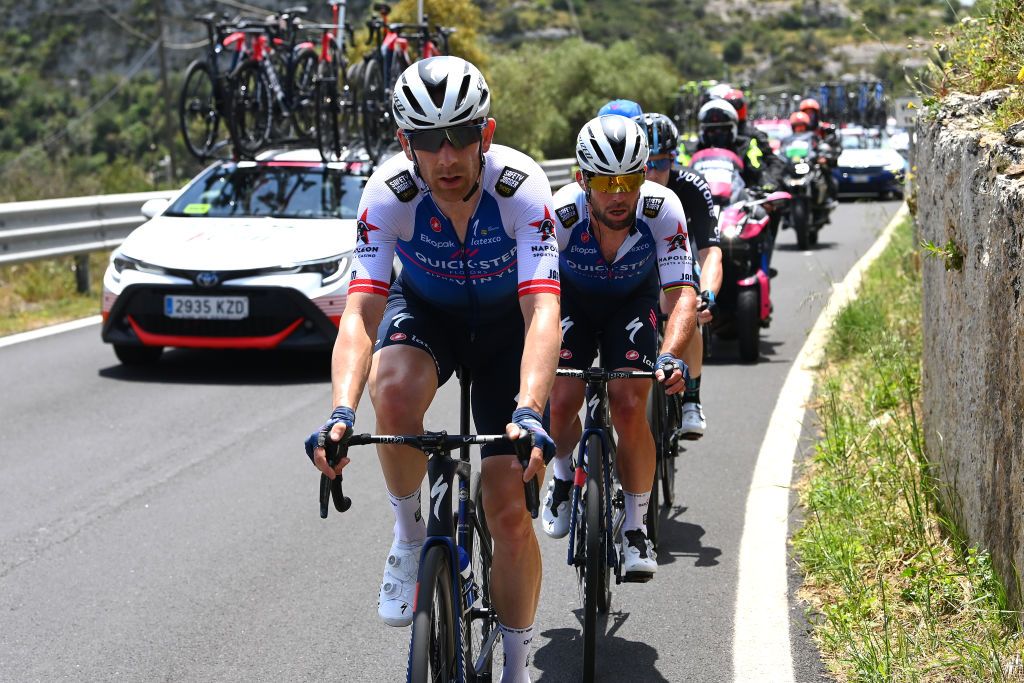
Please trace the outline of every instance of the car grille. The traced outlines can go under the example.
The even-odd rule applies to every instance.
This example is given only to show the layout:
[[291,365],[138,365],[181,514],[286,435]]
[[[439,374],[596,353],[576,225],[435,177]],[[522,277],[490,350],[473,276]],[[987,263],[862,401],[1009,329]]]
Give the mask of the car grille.
[[[123,312],[131,315],[138,325],[148,332],[163,335],[236,337],[257,337],[275,334],[305,314],[297,308],[294,300],[283,289],[244,289],[220,288],[213,290],[204,290],[169,288],[137,290]],[[175,294],[218,296],[245,295],[249,300],[249,316],[241,320],[209,320],[172,318],[164,315],[164,296]]]

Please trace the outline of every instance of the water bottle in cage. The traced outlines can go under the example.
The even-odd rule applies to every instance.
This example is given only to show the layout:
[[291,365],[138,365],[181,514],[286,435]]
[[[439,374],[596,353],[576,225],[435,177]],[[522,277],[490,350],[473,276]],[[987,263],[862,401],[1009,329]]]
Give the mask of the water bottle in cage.
[[473,605],[476,601],[477,591],[472,570],[471,561],[469,555],[462,547],[458,547],[459,561],[459,566],[461,578],[462,590],[464,604],[467,609]]

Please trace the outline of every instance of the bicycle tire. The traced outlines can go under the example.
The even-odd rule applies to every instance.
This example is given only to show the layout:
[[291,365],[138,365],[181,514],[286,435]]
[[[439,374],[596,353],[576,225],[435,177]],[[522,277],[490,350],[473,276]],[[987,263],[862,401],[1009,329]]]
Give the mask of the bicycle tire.
[[455,620],[459,618],[455,597],[452,592],[452,569],[449,556],[449,549],[443,545],[435,545],[428,550],[421,563],[417,582],[416,607],[413,617],[409,667],[409,680],[413,683],[426,683],[434,681],[457,681]]
[[476,616],[471,615],[463,621],[463,651],[467,681],[476,681],[480,683],[491,683],[494,662],[493,650],[485,659],[479,671],[474,668],[482,648],[492,630],[497,628],[496,616],[492,609],[490,591],[490,579],[493,556],[492,551],[493,543],[487,528],[483,504],[479,472],[474,472],[471,479],[470,489],[471,495],[469,545],[468,551],[471,558],[473,575],[479,592],[477,602],[482,611]]
[[316,109],[318,58],[316,52],[311,48],[304,48],[299,50],[291,65],[291,71],[289,75],[289,92],[291,96],[292,121],[296,136],[301,139],[313,141],[316,133],[315,129],[317,120]]
[[[607,563],[605,559],[606,550],[604,540],[604,517],[601,496],[601,489],[598,479],[600,473],[591,472],[584,486],[583,530],[582,534],[585,550],[585,564],[582,577],[584,602],[583,634],[584,650],[583,681],[589,683],[594,680],[596,665],[597,612],[607,610],[607,601],[602,599],[607,581],[604,577]],[[603,447],[599,435],[591,435],[588,439],[586,445],[591,467],[599,467],[598,459],[592,456]],[[605,610],[600,609],[604,601]]]
[[664,432],[665,422],[663,415],[664,394],[660,386],[652,386],[648,403],[647,417],[655,444],[655,470],[648,507],[648,511],[646,524],[648,537],[654,548],[658,549],[660,526],[660,500],[659,491],[662,486],[662,476],[664,471],[665,449],[667,442]]
[[322,158],[327,161],[340,160],[342,148],[343,132],[342,114],[340,110],[338,82],[335,74],[326,74],[318,77],[316,86],[315,115],[316,119],[315,130],[316,143]]
[[185,146],[192,155],[201,160],[205,160],[211,156],[217,144],[217,133],[220,126],[221,112],[216,83],[206,60],[195,60],[187,68],[179,98],[179,124]]
[[675,488],[679,448],[679,443],[675,436],[675,432],[681,423],[681,400],[678,394],[671,397],[664,397],[663,410],[663,425],[662,430],[664,441],[664,457],[662,461],[661,481],[662,489],[662,503],[668,513],[676,503]]
[[363,71],[361,108],[363,137],[367,152],[373,160],[377,161],[381,150],[380,142],[390,117],[386,110],[388,106],[383,74],[380,62],[376,59],[370,59],[365,63]]
[[232,90],[232,109],[236,135],[236,145],[240,154],[252,156],[267,144],[271,137],[273,106],[270,88],[260,68],[259,63],[254,60],[247,60],[238,67],[231,76]]

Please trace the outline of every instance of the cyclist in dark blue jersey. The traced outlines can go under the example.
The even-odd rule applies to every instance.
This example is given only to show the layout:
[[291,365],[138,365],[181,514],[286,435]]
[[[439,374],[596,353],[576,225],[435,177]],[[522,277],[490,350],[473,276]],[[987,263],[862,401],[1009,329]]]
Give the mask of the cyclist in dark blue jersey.
[[[580,169],[575,183],[562,188],[555,195],[562,282],[562,343],[560,366],[575,368],[588,368],[597,354],[600,339],[601,366],[611,369],[658,370],[671,394],[684,390],[685,364],[679,359],[695,329],[696,297],[685,216],[678,198],[666,188],[644,180],[649,148],[645,132],[634,120],[616,115],[605,115],[588,122],[578,136],[576,154]],[[655,447],[645,412],[650,383],[636,380],[614,380],[608,384],[612,421],[618,436],[617,467],[626,502],[623,530],[623,573],[632,580],[652,578],[658,566],[647,535],[645,517],[654,475]],[[559,450],[544,507],[544,532],[558,538],[568,532],[568,498],[572,476],[570,456],[581,434],[579,411],[585,394],[582,380],[558,376],[551,394],[551,431]],[[660,292],[664,292],[670,316],[659,354],[656,311]],[[667,364],[675,366],[668,377],[664,377]]]
[[[553,451],[553,444],[540,423],[557,365],[559,337],[559,294],[558,255],[550,188],[544,173],[532,159],[511,149],[491,144],[496,122],[488,116],[491,93],[478,69],[460,58],[444,56],[419,61],[404,72],[397,82],[392,107],[403,151],[379,167],[369,179],[358,210],[358,236],[347,299],[332,359],[333,412],[327,426],[334,441],[353,429],[356,405],[368,380],[379,433],[422,433],[423,416],[439,388],[460,364],[472,371],[472,412],[478,433],[504,432],[515,438],[531,431],[535,443]],[[529,682],[527,663],[540,590],[541,571],[539,547],[523,497],[523,482],[544,472],[541,448],[535,448],[525,473],[506,445],[483,448],[482,477],[485,511],[494,544],[491,591],[503,633],[504,669],[501,681]],[[410,624],[420,551],[426,531],[420,512],[420,489],[427,465],[423,454],[406,446],[379,446],[379,455],[395,519],[395,537],[385,567],[378,603],[379,615],[391,626]],[[348,460],[331,469],[321,448],[308,447],[317,468],[333,479]],[[404,267],[392,286],[388,282],[395,253]]]

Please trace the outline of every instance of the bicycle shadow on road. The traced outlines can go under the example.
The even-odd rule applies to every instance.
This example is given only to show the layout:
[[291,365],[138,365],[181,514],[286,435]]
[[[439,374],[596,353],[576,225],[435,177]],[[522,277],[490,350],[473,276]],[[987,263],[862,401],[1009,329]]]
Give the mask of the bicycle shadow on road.
[[695,558],[694,567],[709,567],[719,565],[718,558],[722,553],[721,549],[703,545],[701,540],[705,533],[704,528],[698,525],[680,521],[679,517],[686,511],[685,507],[678,506],[673,508],[669,515],[661,517],[659,529],[659,546],[657,552],[658,565],[663,566],[674,563],[679,558]]
[[[629,617],[629,613],[612,612],[607,615],[598,615],[596,644],[597,648],[596,681],[639,681],[655,683],[667,683],[668,679],[657,670],[658,651],[648,644],[617,637],[616,633]],[[542,673],[536,683],[561,683],[565,681],[582,680],[582,655],[583,651],[582,618],[582,608],[573,611],[581,622],[579,629],[563,628],[545,631],[540,634],[549,640],[534,653],[533,666]]]
[[[730,339],[715,335],[712,344],[712,355],[702,361],[704,366],[744,365],[739,356],[739,345],[735,338]],[[777,347],[783,346],[785,342],[781,341],[775,341],[766,336],[767,332],[763,330],[759,342],[758,363],[789,363],[793,359],[777,357]]]
[[120,381],[165,384],[182,384],[236,386],[278,386],[309,383],[330,382],[330,355],[326,353],[310,353],[277,351],[169,349],[163,354],[158,362],[150,365],[130,366],[116,363],[97,371],[102,378]]

